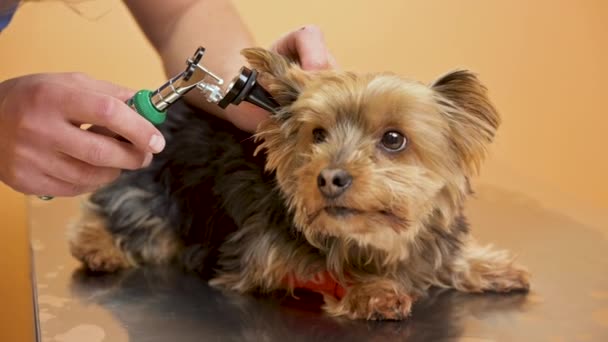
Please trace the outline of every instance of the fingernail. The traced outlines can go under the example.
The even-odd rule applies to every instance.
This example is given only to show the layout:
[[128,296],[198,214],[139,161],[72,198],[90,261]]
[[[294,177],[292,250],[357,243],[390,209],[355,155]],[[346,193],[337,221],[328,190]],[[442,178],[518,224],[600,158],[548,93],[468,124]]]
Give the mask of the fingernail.
[[158,153],[162,151],[164,149],[165,145],[165,141],[163,137],[155,134],[151,138],[149,144],[149,146],[153,153]]
[[143,166],[144,168],[150,165],[153,156],[152,153],[146,153],[144,160],[142,164],[142,168]]

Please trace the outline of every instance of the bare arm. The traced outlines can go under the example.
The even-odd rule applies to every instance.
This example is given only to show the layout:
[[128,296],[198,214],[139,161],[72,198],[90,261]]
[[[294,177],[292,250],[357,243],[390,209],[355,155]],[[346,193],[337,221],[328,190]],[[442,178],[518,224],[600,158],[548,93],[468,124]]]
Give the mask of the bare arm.
[[[236,75],[245,62],[239,52],[244,48],[254,46],[254,40],[230,0],[124,0],[139,24],[162,58],[168,78],[184,70],[186,60],[198,46],[204,46],[206,50],[203,64],[228,82]],[[335,62],[325,45],[324,39],[320,29],[314,26],[306,26],[282,36],[272,47],[281,54],[298,57],[303,68],[308,70],[323,69],[335,66]],[[243,102],[238,107],[230,106],[225,110],[221,110],[218,106],[207,103],[194,91],[187,95],[189,102],[208,112],[228,120],[240,128],[249,131],[254,131],[258,123],[269,114],[253,105]]]
[[[186,60],[198,46],[204,46],[206,50],[203,64],[227,82],[234,78],[245,61],[240,55],[240,50],[254,45],[253,39],[230,0],[125,0],[126,4],[143,30],[162,58],[168,78],[184,70]],[[241,128],[251,131],[268,114],[248,104],[243,104],[238,107],[231,106],[225,111],[214,105],[208,103],[194,91],[186,96],[189,102],[206,111],[229,120]]]

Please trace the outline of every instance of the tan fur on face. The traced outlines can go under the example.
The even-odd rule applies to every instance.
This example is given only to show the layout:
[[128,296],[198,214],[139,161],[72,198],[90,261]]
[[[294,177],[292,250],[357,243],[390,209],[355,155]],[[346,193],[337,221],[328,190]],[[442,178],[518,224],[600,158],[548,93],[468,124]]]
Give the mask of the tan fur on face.
[[[513,264],[513,258],[507,253],[477,246],[468,237],[468,226],[462,212],[465,201],[470,192],[469,179],[477,173],[501,120],[487,96],[485,87],[468,70],[447,73],[429,86],[390,74],[358,74],[337,71],[305,72],[289,61],[262,49],[250,49],[243,52],[254,67],[263,72],[265,84],[283,107],[259,127],[257,136],[267,157],[266,169],[275,172],[279,188],[286,198],[296,226],[311,244],[324,253],[328,271],[341,282],[353,284],[345,298],[339,301],[327,300],[329,313],[368,318],[381,311],[384,318],[406,317],[414,296],[423,295],[430,286],[449,287],[471,292],[527,289],[529,285],[527,270]],[[339,198],[327,200],[317,187],[317,175],[325,168],[346,170],[352,177],[352,184]],[[386,131],[398,131],[409,141],[402,152],[388,152],[380,147],[381,138]],[[324,210],[327,205],[351,208],[355,214],[337,217]],[[314,142],[314,129],[323,129],[326,133],[324,142]],[[377,299],[367,288],[387,288]]]
[[[296,224],[314,245],[318,236],[329,235],[354,240],[362,245],[372,246],[389,253],[388,259],[402,260],[408,256],[407,244],[414,240],[418,229],[438,205],[447,220],[453,217],[467,191],[467,180],[478,160],[483,158],[485,140],[491,139],[497,119],[486,123],[474,115],[463,114],[464,109],[457,105],[459,90],[470,91],[460,80],[441,79],[435,83],[436,89],[389,74],[373,75],[356,75],[351,73],[319,72],[310,77],[297,67],[273,57],[271,65],[280,65],[267,71],[281,75],[270,80],[269,88],[289,96],[280,96],[285,106],[281,112],[260,127],[258,136],[268,156],[267,168],[276,172],[279,185],[288,198],[290,206],[294,212]],[[316,177],[323,168],[343,168],[353,176],[354,182],[346,194],[333,204],[361,211],[359,215],[337,219],[326,214],[322,209],[328,204],[317,189]],[[388,129],[403,132],[408,140],[408,147],[403,152],[389,153],[378,147],[381,137]],[[324,128],[328,133],[326,143],[312,144],[313,129]],[[268,59],[267,55],[258,56],[250,51],[245,54],[260,68],[269,67],[255,58]],[[469,130],[468,141],[455,141],[454,130]],[[486,110],[480,109],[475,113],[485,113],[492,118],[496,116],[491,105]],[[475,134],[475,130],[481,130],[482,135]],[[475,91],[483,91],[480,85]]]

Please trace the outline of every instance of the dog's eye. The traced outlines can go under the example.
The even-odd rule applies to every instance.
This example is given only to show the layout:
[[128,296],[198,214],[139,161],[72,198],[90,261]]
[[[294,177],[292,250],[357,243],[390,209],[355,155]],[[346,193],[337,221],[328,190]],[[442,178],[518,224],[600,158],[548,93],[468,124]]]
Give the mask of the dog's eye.
[[396,131],[387,131],[383,136],[381,142],[382,146],[387,150],[391,152],[395,152],[400,151],[404,149],[407,143],[406,137],[402,134]]
[[325,130],[320,128],[317,128],[313,130],[313,142],[316,144],[323,142],[326,138],[326,132]]

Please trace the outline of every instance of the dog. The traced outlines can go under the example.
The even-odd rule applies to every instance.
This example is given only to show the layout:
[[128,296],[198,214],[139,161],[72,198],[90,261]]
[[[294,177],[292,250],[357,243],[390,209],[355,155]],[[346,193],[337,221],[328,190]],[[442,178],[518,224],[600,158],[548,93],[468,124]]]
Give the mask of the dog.
[[471,235],[463,210],[467,198],[472,194],[470,179],[477,174],[502,120],[475,73],[463,69],[449,72],[428,85],[388,73],[361,74],[343,71],[304,71],[297,61],[259,47],[242,50],[250,66],[260,72],[260,81],[281,107],[259,126],[254,135],[243,132],[226,122],[180,103],[171,109],[162,130],[168,145],[147,168],[124,173],[119,179],[91,194],[84,203],[81,215],[68,232],[70,253],[92,271],[109,272],[149,264],[175,264],[198,273],[214,287],[240,293],[287,291],[303,288],[323,294],[325,312],[331,315],[370,320],[405,320],[411,313],[412,304],[434,288],[446,288],[470,293],[528,291],[530,274],[510,252],[479,244]]

